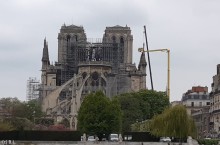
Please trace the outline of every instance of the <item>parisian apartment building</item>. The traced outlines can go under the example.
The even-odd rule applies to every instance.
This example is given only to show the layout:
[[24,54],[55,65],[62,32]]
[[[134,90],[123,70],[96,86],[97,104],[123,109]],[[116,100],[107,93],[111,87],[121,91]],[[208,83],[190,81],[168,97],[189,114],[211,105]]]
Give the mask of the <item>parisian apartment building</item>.
[[211,85],[212,89],[210,95],[210,132],[215,135],[216,135],[220,134],[220,64],[218,64],[217,67],[217,74],[213,76],[213,81]]
[[181,102],[182,102],[182,105],[186,106],[187,110],[187,113],[191,115],[192,113],[192,111],[199,110],[206,106],[210,106],[210,99],[209,95],[208,88],[207,86],[203,87],[204,86],[193,86],[192,89],[188,90],[187,92],[183,94]]
[[210,120],[210,116],[209,112],[210,106],[210,99],[209,95],[208,88],[207,86],[203,87],[204,86],[193,86],[192,89],[188,90],[187,92],[183,94],[181,102],[185,107],[186,105],[187,112],[190,116],[191,115],[195,122],[197,129],[198,137],[200,138],[204,138],[208,136],[209,135],[210,125],[209,127]]

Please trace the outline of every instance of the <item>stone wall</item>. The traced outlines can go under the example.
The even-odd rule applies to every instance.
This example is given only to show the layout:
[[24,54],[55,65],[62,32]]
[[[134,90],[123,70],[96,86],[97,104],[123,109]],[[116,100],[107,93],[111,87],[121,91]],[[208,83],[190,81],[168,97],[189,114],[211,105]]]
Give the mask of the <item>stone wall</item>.
[[[85,142],[81,141],[77,142],[71,141],[15,141],[15,144],[18,145],[178,145],[181,143],[173,142],[169,143],[165,142],[109,142],[105,141],[101,142]],[[198,143],[197,141],[192,139],[188,139],[187,142],[188,143],[183,143],[180,145],[198,145]],[[1,145],[1,142],[0,144]]]

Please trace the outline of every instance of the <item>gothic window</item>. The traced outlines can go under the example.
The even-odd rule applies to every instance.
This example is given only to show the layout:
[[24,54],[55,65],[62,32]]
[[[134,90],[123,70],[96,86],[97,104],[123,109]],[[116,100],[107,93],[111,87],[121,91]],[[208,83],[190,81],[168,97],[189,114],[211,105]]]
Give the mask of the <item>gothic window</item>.
[[99,86],[99,81],[96,81],[96,86]]
[[67,35],[67,41],[70,41],[71,36],[69,35]]
[[124,45],[124,38],[122,36],[120,39],[120,44],[123,45]]
[[94,79],[91,83],[91,86],[95,86],[95,82]]
[[112,38],[113,43],[116,43],[116,37],[114,35]]
[[99,76],[100,75],[96,72],[92,73],[92,79],[94,80],[98,80]]
[[78,40],[78,36],[76,34],[75,37],[76,43]]
[[124,39],[121,35],[120,40],[120,46],[119,44],[120,48],[120,62],[123,63],[124,56],[123,58],[124,54]]
[[82,76],[84,80],[86,78],[87,74],[86,72],[83,72]]
[[[71,36],[69,35],[67,35],[66,38],[67,42],[67,46],[68,50],[66,51],[70,51],[71,47],[70,40]],[[70,52],[66,52],[69,54],[70,54]],[[68,55],[67,56],[68,58]]]

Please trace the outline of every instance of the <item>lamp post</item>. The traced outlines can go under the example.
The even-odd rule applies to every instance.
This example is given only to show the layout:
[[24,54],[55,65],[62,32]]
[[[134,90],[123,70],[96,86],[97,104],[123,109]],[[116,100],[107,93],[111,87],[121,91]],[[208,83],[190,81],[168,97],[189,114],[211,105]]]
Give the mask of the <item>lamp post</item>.
[[162,49],[148,50],[144,50],[144,48],[139,48],[138,51],[141,52],[159,52],[157,51],[163,52],[167,52],[167,94],[169,100],[170,98],[170,49],[164,48],[166,49]]

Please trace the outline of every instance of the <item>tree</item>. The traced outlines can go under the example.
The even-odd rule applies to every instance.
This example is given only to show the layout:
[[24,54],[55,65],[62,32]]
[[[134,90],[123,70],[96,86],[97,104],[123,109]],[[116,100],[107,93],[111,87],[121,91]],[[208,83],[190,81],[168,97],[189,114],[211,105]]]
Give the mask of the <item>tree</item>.
[[[135,95],[137,93],[127,93],[125,94],[121,94],[118,98],[120,102],[122,113],[122,128],[123,132],[131,131],[130,130],[130,126],[137,121],[142,120],[143,116],[143,113],[141,108],[141,104],[145,103],[140,101],[142,100],[140,99]],[[149,105],[146,103],[145,107],[148,108]]]
[[14,114],[16,110],[15,106],[22,103],[21,102],[21,101],[16,98],[13,98],[10,97],[6,98],[2,98],[1,97],[0,102],[2,109],[3,110],[5,110],[3,111],[8,113],[8,115],[14,116]]
[[0,131],[10,131],[16,129],[8,122],[6,122],[0,121]]
[[116,97],[118,98],[120,103],[123,116],[122,123],[123,121],[122,127],[122,131],[124,132],[131,131],[131,125],[135,123],[140,122],[151,119],[154,115],[159,114],[168,106],[169,106],[169,102],[168,98],[164,92],[160,92],[149,90],[142,90],[138,92],[122,94]]
[[15,117],[11,118],[7,118],[4,120],[8,122],[13,126],[14,130],[32,130],[34,128],[34,124],[29,120],[26,118]]
[[9,122],[15,127],[13,128],[19,130],[23,130],[27,129],[29,130],[33,128],[34,126],[35,120],[36,118],[40,118],[42,115],[41,108],[37,100],[33,100],[26,102],[22,102],[16,98],[1,98],[0,101],[1,106],[3,111],[4,111],[6,116],[2,119]]
[[2,108],[5,112],[9,113],[12,117],[15,117],[26,118],[32,121],[34,121],[34,118],[37,117],[41,117],[42,115],[42,113],[40,105],[38,101],[37,100],[33,100],[26,102],[22,102],[16,98],[1,98],[0,100],[0,104],[2,104]]
[[103,134],[109,134],[113,132],[115,132],[119,133],[121,130],[121,112],[119,104],[117,99],[115,99],[111,100],[104,95],[101,91],[98,91],[98,92],[90,94],[86,96],[81,105],[80,109],[78,113],[78,128],[82,133],[86,133],[92,135],[96,135],[101,139],[103,136]]
[[41,107],[39,103],[39,101],[34,99],[35,100],[31,100],[26,103],[25,104],[24,108],[26,109],[26,115],[24,117],[32,121],[33,122],[35,122],[35,119],[39,118],[43,116],[43,112],[41,111]]
[[119,100],[117,98],[113,98],[111,101],[109,107],[108,105],[107,113],[109,113],[109,118],[111,118],[111,127],[109,133],[119,133],[121,132],[122,122],[122,113],[120,107]]
[[184,106],[180,105],[175,106],[170,108],[167,108],[163,113],[154,117],[151,122],[151,132],[153,135],[160,136],[168,136],[177,138],[181,139],[186,138],[189,136],[191,136],[195,137],[196,135],[196,129],[195,124],[190,116],[188,115],[186,110]]
[[161,114],[164,110],[164,109],[170,105],[168,97],[165,92],[159,92],[151,90],[142,90],[138,92],[137,91],[137,96],[140,97],[143,102],[147,102],[149,106],[149,113],[147,117],[146,115],[146,119],[145,117],[144,120],[147,119],[151,119],[154,115]]

